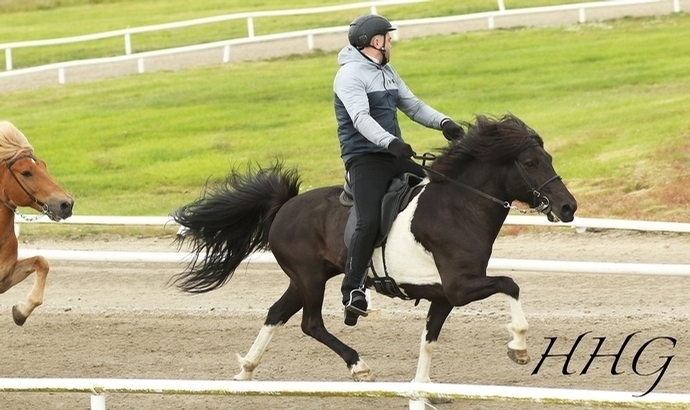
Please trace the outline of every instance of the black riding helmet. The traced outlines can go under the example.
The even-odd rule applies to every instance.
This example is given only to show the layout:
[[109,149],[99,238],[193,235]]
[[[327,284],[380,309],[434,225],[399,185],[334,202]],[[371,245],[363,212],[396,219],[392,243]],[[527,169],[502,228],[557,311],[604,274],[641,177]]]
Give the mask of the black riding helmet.
[[356,18],[350,25],[348,35],[349,42],[358,49],[362,49],[366,47],[370,44],[372,38],[377,35],[384,35],[390,31],[396,30],[386,18],[376,14],[368,14]]

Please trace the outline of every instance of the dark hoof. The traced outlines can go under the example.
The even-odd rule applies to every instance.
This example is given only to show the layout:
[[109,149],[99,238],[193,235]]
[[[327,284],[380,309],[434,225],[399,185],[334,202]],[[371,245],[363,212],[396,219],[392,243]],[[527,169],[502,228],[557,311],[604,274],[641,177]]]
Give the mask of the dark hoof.
[[528,356],[527,350],[517,350],[511,349],[509,348],[507,353],[509,358],[515,362],[516,363],[522,365],[529,363],[530,359],[529,354]]
[[21,326],[25,323],[26,319],[26,317],[22,314],[20,312],[16,305],[12,307],[12,311],[13,319],[16,325]]

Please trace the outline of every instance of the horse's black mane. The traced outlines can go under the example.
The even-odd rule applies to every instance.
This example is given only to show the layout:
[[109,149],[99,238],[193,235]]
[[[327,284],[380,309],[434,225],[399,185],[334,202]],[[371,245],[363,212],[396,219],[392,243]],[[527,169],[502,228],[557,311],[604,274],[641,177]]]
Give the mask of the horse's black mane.
[[[454,141],[435,159],[431,168],[449,177],[459,174],[462,170],[462,165],[468,162],[473,158],[490,163],[500,164],[505,163],[513,159],[524,149],[528,146],[536,143],[543,147],[543,140],[536,132],[517,117],[511,114],[507,114],[500,118],[496,119],[477,114],[475,124],[467,123],[462,124],[467,128],[466,135],[462,138]],[[441,178],[433,174],[429,176],[433,180]]]

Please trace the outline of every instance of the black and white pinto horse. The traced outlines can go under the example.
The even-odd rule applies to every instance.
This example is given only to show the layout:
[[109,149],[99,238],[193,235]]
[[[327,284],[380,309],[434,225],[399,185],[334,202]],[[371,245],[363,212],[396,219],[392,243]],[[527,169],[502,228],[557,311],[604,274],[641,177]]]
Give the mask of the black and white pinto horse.
[[[414,192],[410,203],[395,220],[384,247],[376,250],[371,263],[381,273],[384,256],[387,271],[408,298],[414,300],[424,299],[431,301],[421,344],[415,382],[429,382],[432,352],[443,324],[453,308],[500,293],[508,296],[513,320],[506,326],[513,338],[508,344],[509,356],[519,364],[529,362],[526,343],[528,327],[519,298],[519,287],[510,277],[486,275],[493,244],[514,201],[521,201],[547,215],[550,221],[572,221],[578,205],[553,168],[551,155],[545,151],[541,137],[516,116],[508,115],[497,119],[477,115],[475,123],[466,123],[467,136],[448,145],[427,170],[428,177]],[[250,380],[275,331],[299,311],[303,310],[301,326],[303,332],[329,347],[345,361],[355,382],[373,380],[372,372],[356,351],[338,339],[325,328],[322,313],[326,281],[344,272],[347,251],[343,236],[350,209],[338,200],[344,188],[338,186],[319,188],[298,195],[299,177],[294,169],[287,170],[277,164],[269,168],[250,169],[246,174],[232,171],[224,183],[207,187],[200,198],[176,211],[172,218],[188,231],[177,245],[190,244],[194,257],[185,271],[174,279],[183,291],[198,293],[211,291],[225,284],[242,261],[256,250],[269,249],[290,280],[287,290],[269,310],[264,324],[246,356],[238,356],[241,368],[235,379]]]

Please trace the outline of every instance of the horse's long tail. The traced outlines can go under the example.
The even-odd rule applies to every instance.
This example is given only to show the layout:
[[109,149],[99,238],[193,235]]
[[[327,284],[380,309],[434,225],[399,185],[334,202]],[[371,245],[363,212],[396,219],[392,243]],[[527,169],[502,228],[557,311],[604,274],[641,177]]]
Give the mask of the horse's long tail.
[[180,248],[188,240],[191,244],[193,256],[186,270],[175,277],[173,282],[182,290],[192,293],[203,293],[219,288],[227,282],[241,262],[254,251],[268,248],[268,233],[277,212],[287,201],[298,194],[300,182],[296,169],[283,170],[282,163],[278,163],[269,168],[251,169],[244,175],[235,170],[231,171],[224,182],[213,186],[206,186],[200,198],[174,212],[172,216],[174,220],[186,229],[185,235],[175,240]]

